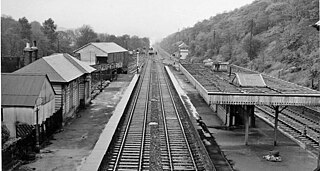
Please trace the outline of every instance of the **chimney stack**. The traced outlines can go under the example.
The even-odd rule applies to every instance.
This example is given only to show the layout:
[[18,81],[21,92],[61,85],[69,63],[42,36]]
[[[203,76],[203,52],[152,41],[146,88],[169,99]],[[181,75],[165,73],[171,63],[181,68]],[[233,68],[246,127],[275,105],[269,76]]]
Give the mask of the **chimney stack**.
[[34,52],[35,56],[34,54],[35,57],[35,60],[39,59],[38,58],[38,50],[37,46],[36,41],[33,41],[33,46],[31,48]]

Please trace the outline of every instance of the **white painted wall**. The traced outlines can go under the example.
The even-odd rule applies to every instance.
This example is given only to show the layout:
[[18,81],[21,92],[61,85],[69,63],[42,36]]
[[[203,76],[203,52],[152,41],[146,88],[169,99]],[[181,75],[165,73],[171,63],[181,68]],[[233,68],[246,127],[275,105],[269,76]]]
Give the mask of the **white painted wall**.
[[[35,125],[36,123],[36,116],[37,118],[36,108],[28,107],[3,107],[3,124],[5,124],[8,128],[10,132],[10,137],[16,137],[16,123],[17,121],[31,125]],[[55,111],[55,100],[53,97],[53,99],[44,104],[40,106],[39,105],[38,118],[38,124],[42,124],[45,120],[51,116],[52,116]]]
[[92,65],[96,65],[96,56],[105,56],[109,55],[105,53],[101,50],[90,44],[90,45],[87,46],[81,49],[76,53],[79,53],[80,55],[80,60],[87,63],[87,64]]

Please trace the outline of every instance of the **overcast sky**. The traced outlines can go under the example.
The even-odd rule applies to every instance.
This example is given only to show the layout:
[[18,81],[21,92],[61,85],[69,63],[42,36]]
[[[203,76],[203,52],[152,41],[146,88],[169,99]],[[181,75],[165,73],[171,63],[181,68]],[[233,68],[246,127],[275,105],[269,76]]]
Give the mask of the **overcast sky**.
[[140,37],[149,37],[152,41],[157,40],[184,28],[193,26],[196,23],[222,12],[232,10],[253,2],[253,0],[1,0],[1,13],[11,16],[16,20],[25,16],[30,22],[37,21],[41,23],[48,18],[52,18],[59,27],[70,28],[78,28],[85,24],[89,25],[98,33],[103,33],[114,34],[119,36],[124,34],[137,35]]

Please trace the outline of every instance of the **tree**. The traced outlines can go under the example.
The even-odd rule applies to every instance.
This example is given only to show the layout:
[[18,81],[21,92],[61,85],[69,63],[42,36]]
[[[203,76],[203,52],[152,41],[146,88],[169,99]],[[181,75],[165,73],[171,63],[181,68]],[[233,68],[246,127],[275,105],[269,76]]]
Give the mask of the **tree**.
[[72,43],[72,39],[70,35],[66,32],[62,31],[58,31],[57,34],[57,52],[60,53],[71,53],[72,51],[71,45]]
[[41,29],[44,35],[46,36],[49,43],[47,47],[48,48],[46,54],[44,55],[51,55],[51,54],[56,52],[57,50],[57,35],[56,31],[57,25],[55,25],[53,20],[50,17],[49,19],[44,21],[42,24],[42,25]]
[[46,35],[50,42],[51,43],[52,43],[56,42],[57,36],[56,30],[57,26],[58,25],[55,25],[53,20],[50,17],[47,21],[46,19],[42,25],[42,30],[45,35]]
[[251,61],[255,59],[258,55],[258,54],[262,48],[262,44],[263,44],[261,40],[255,38],[248,35],[248,36],[245,37],[242,44],[242,48],[247,52],[249,60]]
[[11,18],[13,17],[3,15],[1,18],[1,56],[5,56],[14,57],[22,56],[22,49],[23,49],[25,45],[21,38],[20,33],[20,23],[15,20]]
[[84,45],[88,43],[97,41],[98,38],[97,33],[95,33],[91,27],[92,26],[87,25],[83,25],[82,27],[76,30],[76,45],[78,48],[83,46]]
[[20,26],[20,33],[21,39],[26,39],[30,41],[32,32],[31,29],[31,25],[25,17],[22,18],[21,17],[18,21]]

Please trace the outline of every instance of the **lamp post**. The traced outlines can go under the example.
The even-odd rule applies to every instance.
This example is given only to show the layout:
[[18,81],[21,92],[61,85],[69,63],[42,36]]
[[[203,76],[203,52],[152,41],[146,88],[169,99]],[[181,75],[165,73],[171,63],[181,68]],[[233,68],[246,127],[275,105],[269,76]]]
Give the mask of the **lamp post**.
[[39,122],[38,124],[39,120],[38,116],[39,110],[39,108],[42,103],[42,98],[40,97],[38,97],[35,102],[36,112],[36,151],[37,153],[40,152],[40,147],[39,132]]
[[137,75],[139,72],[139,52],[137,52],[137,64],[136,62],[137,68]]
[[102,75],[102,64],[100,64],[99,67],[99,73],[100,87],[100,92],[104,91],[103,90],[102,85],[103,87],[103,82],[102,84],[103,80]]

